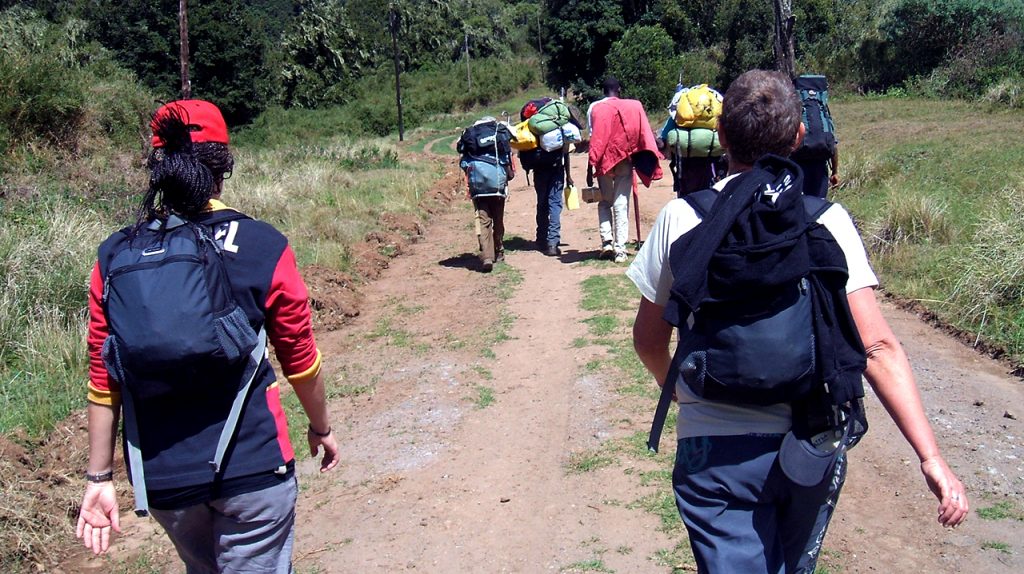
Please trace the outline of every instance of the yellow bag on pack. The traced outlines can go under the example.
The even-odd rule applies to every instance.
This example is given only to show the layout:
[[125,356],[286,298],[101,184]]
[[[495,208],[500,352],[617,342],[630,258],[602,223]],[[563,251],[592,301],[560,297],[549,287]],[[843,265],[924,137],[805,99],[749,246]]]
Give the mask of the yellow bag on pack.
[[514,149],[520,151],[527,151],[532,150],[538,147],[538,141],[536,135],[528,128],[528,121],[524,121],[514,126],[510,146]]
[[573,185],[568,185],[564,187],[564,203],[567,210],[575,210],[580,208],[580,195],[578,189]]
[[687,89],[680,93],[674,117],[677,126],[684,128],[701,128],[715,130],[722,110],[722,103],[723,99],[721,94],[706,84],[701,84]]

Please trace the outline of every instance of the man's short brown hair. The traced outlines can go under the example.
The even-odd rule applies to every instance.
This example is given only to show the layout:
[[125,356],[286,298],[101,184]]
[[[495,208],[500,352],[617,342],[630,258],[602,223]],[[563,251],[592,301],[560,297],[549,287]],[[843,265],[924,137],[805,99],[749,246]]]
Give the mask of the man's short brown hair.
[[719,121],[719,129],[724,133],[730,157],[741,163],[749,165],[769,153],[787,157],[791,153],[802,114],[802,107],[793,85],[783,73],[761,70],[751,70],[738,77],[729,87],[724,97],[722,114]]

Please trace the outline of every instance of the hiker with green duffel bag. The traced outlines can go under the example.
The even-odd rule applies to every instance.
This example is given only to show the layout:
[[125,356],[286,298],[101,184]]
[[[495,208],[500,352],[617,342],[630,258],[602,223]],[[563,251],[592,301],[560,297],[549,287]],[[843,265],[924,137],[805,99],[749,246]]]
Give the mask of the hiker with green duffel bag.
[[721,94],[704,84],[684,89],[680,83],[668,109],[669,115],[659,135],[659,142],[670,159],[670,168],[673,175],[673,189],[679,197],[707,188],[725,174],[723,164],[724,150],[719,141],[717,129],[717,119],[721,109]]

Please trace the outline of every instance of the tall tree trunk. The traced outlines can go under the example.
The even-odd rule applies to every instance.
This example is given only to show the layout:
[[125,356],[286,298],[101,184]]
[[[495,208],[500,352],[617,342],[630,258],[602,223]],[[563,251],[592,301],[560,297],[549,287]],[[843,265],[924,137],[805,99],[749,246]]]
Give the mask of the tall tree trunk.
[[794,34],[795,17],[792,12],[792,0],[772,0],[775,16],[775,25],[774,52],[777,70],[786,74],[791,78],[795,77]]
[[180,66],[182,99],[191,99],[191,85],[189,75],[189,55],[187,7],[187,0],[179,0],[179,23],[180,45]]
[[400,87],[400,62],[397,38],[400,26],[400,15],[393,3],[389,10],[389,27],[393,42],[394,69],[395,75],[396,103],[399,134],[399,141],[404,141],[404,133],[403,114]]

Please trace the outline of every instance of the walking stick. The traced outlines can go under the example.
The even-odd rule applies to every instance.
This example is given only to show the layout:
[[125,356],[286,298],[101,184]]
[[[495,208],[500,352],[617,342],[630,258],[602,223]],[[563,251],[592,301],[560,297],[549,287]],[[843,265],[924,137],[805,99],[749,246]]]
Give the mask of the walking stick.
[[640,222],[639,201],[637,181],[637,177],[635,171],[632,173],[632,192],[634,207],[634,212],[637,236],[637,241],[636,243],[638,248],[640,247],[642,240]]

